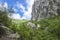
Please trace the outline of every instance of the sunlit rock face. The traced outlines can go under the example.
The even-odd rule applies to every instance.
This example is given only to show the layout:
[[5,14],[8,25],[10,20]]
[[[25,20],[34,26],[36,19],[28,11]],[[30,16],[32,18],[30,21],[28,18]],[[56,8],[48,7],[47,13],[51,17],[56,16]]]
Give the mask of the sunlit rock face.
[[48,18],[56,16],[60,14],[60,7],[59,9],[60,5],[60,0],[35,0],[35,1],[32,7],[32,14],[31,12],[32,18],[31,19],[33,20],[37,20],[38,21],[45,18]]

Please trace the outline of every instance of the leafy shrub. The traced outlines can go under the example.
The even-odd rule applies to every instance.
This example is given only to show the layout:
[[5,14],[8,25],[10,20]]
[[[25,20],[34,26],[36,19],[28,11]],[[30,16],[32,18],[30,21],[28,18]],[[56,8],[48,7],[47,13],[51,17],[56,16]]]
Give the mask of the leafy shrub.
[[[52,18],[46,19],[44,19],[40,21],[30,21],[22,22],[18,21],[20,22],[16,24],[12,23],[11,28],[13,30],[16,32],[18,32],[20,35],[20,40],[59,40],[60,36],[60,16],[57,16]],[[27,22],[31,22],[35,24],[40,24],[41,27],[37,28],[39,29],[34,30],[28,27],[30,26],[27,26]]]

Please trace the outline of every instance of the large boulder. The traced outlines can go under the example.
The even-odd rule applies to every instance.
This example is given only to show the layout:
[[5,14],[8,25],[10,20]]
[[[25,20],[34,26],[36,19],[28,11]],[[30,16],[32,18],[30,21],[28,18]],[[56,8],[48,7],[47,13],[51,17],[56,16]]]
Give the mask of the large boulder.
[[28,22],[27,25],[28,26],[30,27],[28,28],[37,29],[41,26],[39,24],[35,24],[31,22]]
[[17,32],[15,32],[9,28],[3,25],[0,25],[0,40],[17,40],[21,37],[20,36]]

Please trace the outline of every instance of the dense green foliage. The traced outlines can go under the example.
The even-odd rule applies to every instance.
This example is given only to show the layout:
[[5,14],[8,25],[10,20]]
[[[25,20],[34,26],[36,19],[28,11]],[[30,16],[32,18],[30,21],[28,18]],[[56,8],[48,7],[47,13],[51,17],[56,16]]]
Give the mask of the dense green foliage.
[[8,14],[12,13],[14,11],[9,11],[9,9],[5,9],[4,7],[4,10],[1,10],[0,8],[0,37],[3,37],[1,36],[6,35],[6,32],[4,28],[3,27],[3,26],[8,27],[11,25],[12,21],[8,16]]
[[[4,11],[0,11],[0,24],[2,24],[8,27],[14,31],[14,32],[18,32],[20,35],[20,40],[60,40],[60,16],[57,16],[52,18],[44,19],[40,21],[32,21],[22,20],[18,20],[12,19],[7,16],[7,12],[6,11],[2,12]],[[27,26],[27,22],[31,22],[35,24],[35,25],[39,24],[41,26],[37,29],[34,29],[29,26]],[[1,31],[1,30],[0,29],[0,31]]]
[[11,9],[4,9],[4,11],[2,10],[0,10],[0,24],[7,26],[8,26],[12,25],[7,23],[12,23],[11,19],[8,17],[8,15],[13,13],[14,12],[9,10]]
[[[39,37],[43,38],[40,40],[59,40],[60,38],[60,16],[57,16],[52,18],[46,19],[44,19],[38,22],[33,21],[33,23],[38,24],[40,24],[41,27],[37,30],[40,31],[36,34],[38,35],[39,33],[40,36]],[[41,33],[42,34],[40,34],[40,33]]]
[[29,21],[35,24],[39,24],[41,26],[39,28],[35,30],[31,28],[29,27],[31,26],[27,26],[27,21],[24,20],[24,23],[22,20],[20,23],[20,21],[17,23],[12,22],[14,23],[11,25],[11,29],[14,30],[14,31],[19,33],[20,35],[20,39],[23,40],[59,40],[60,38],[60,16],[57,16],[52,18],[46,19],[44,19],[40,21]]

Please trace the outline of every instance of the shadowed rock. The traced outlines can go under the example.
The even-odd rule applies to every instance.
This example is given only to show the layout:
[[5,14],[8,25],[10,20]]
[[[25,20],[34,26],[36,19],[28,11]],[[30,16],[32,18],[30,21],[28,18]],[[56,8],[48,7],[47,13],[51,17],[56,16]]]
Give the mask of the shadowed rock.
[[3,25],[0,25],[0,40],[17,40],[21,37],[20,36],[17,32],[15,34],[14,31],[7,27]]

